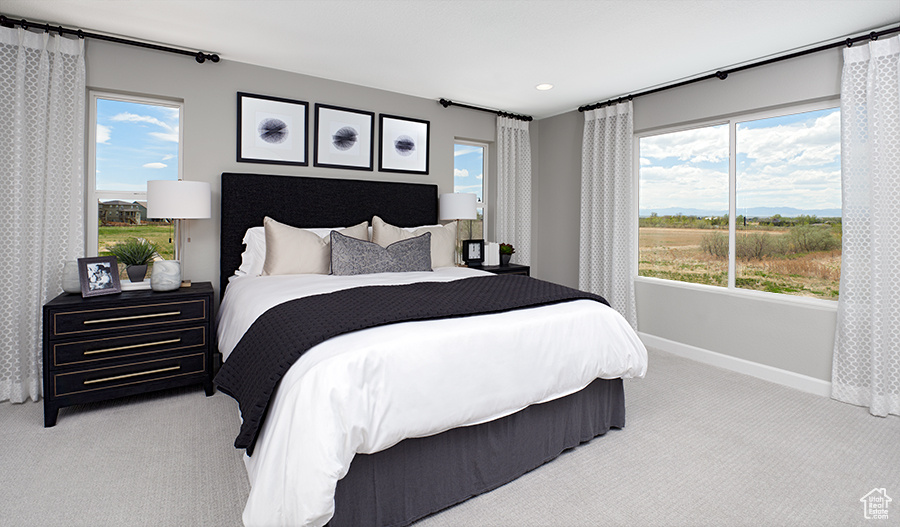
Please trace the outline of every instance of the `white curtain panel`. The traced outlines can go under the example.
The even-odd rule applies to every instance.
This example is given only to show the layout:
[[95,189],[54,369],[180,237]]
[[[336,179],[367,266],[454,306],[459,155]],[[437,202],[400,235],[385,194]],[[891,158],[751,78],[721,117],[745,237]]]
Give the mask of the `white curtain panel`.
[[845,49],[841,93],[842,131],[842,189],[843,227],[841,276],[832,378],[832,396],[838,400],[866,407],[876,416],[900,415],[900,237],[900,78],[900,36]]
[[496,233],[498,242],[512,244],[516,251],[511,260],[515,264],[530,265],[532,198],[532,189],[531,146],[528,122],[507,117],[497,117],[498,176],[497,221]]
[[620,312],[633,327],[637,327],[634,287],[636,245],[633,167],[633,114],[631,101],[585,112],[582,154],[581,214],[580,235],[579,288],[605,297],[616,310]]
[[38,400],[42,392],[42,304],[60,293],[63,262],[84,255],[83,184],[85,76],[83,42],[50,34],[0,27],[0,171],[0,244],[5,249],[0,266],[0,401],[22,402],[28,399]]

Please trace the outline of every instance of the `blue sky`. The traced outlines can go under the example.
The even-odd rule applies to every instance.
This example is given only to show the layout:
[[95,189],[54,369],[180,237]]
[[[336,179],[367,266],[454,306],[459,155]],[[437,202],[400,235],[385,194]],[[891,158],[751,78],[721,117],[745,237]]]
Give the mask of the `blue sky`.
[[454,192],[467,193],[475,193],[481,202],[483,198],[483,155],[484,151],[483,147],[463,144],[454,144]]
[[[841,209],[840,172],[840,112],[837,108],[737,123],[737,210],[756,207],[790,207],[800,209]],[[716,211],[728,209],[728,125],[719,125],[641,138],[640,143],[640,210],[649,210],[675,207]]]
[[97,98],[96,168],[96,189],[102,190],[146,191],[146,181],[159,179],[174,180],[178,178],[179,154],[179,108]]

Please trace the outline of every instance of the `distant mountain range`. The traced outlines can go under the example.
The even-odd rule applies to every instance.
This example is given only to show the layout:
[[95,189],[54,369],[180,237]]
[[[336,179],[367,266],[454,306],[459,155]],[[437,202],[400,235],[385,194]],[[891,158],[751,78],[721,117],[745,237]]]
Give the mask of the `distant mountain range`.
[[[754,217],[764,218],[773,216],[778,214],[784,217],[794,217],[802,215],[806,215],[820,217],[841,217],[841,209],[800,209],[789,207],[754,207],[745,209],[738,209],[737,214],[745,216],[749,218]],[[673,216],[679,214],[686,216],[704,217],[713,216],[723,216],[727,214],[727,211],[719,210],[708,210],[698,209],[669,207],[671,208],[653,209],[640,209],[639,213],[640,217],[649,217],[651,213],[655,213],[659,216]]]

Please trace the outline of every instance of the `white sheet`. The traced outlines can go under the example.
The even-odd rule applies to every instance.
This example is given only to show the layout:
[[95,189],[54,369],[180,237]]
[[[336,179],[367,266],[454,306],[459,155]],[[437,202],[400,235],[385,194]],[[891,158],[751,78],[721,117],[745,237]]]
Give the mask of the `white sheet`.
[[[594,301],[581,300],[549,306],[474,317],[400,323],[346,334],[326,341],[306,352],[282,379],[260,433],[253,456],[244,458],[252,488],[243,516],[245,525],[324,525],[333,513],[333,495],[337,481],[346,474],[354,454],[379,452],[408,437],[422,437],[503,417],[531,405],[561,397],[582,389],[596,378],[643,377],[647,367],[647,352],[630,326],[616,311]],[[253,321],[269,307],[292,298],[363,285],[410,283],[416,281],[447,281],[486,273],[464,268],[444,268],[428,273],[389,273],[343,277],[316,275],[241,277],[230,282],[219,313],[219,346],[226,358]]]

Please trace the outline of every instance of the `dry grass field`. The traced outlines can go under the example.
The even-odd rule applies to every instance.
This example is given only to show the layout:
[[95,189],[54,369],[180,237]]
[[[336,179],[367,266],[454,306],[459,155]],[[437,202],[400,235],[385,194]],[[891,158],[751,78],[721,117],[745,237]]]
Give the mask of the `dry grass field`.
[[[713,256],[704,251],[701,244],[704,236],[717,232],[712,229],[692,229],[653,227],[641,227],[639,231],[639,275],[712,285],[727,286],[728,259]],[[798,255],[765,257],[760,259],[738,259],[736,263],[736,286],[742,288],[834,300],[838,299],[838,289],[840,274],[841,253],[839,249],[834,251],[822,251]],[[755,231],[771,236],[783,236],[788,232],[783,230]]]

